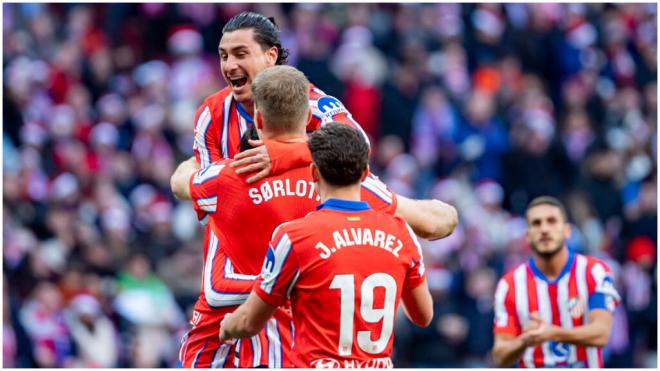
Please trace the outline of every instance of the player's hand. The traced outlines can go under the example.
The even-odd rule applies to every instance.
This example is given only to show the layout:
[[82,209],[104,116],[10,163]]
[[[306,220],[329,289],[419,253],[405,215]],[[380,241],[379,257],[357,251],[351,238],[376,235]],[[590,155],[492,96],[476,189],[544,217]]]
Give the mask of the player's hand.
[[535,323],[535,324],[528,327],[524,333],[526,342],[529,345],[537,345],[552,340],[553,331],[553,327],[549,325],[541,318],[537,312],[535,312],[530,315],[530,322]]
[[234,158],[234,161],[230,163],[230,167],[236,169],[236,174],[246,174],[256,172],[256,174],[246,179],[247,183],[253,183],[264,178],[269,175],[272,167],[272,163],[266,147],[261,140],[249,140],[249,143],[257,148],[255,148],[238,153]]
[[220,327],[220,336],[219,334],[220,343],[230,345],[234,343],[234,339],[231,336],[226,330],[227,325],[229,317],[231,317],[232,313],[230,313],[225,316],[221,322]]

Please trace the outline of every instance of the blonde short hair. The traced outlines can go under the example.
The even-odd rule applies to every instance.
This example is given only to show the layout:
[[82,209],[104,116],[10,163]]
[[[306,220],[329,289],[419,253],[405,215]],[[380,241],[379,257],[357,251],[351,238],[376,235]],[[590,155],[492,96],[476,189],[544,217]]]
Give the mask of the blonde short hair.
[[310,83],[302,72],[293,67],[284,65],[269,67],[258,73],[252,83],[252,91],[255,107],[261,113],[265,125],[268,129],[279,133],[299,130],[299,126],[306,124],[309,107],[309,97]]

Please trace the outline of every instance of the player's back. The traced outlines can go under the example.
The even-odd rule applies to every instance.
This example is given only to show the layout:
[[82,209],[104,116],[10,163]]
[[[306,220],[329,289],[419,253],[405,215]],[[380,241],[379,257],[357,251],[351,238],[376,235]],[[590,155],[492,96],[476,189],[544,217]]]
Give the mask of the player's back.
[[227,167],[222,171],[225,173],[218,193],[218,207],[222,210],[211,217],[211,225],[236,272],[249,275],[258,275],[273,229],[281,223],[303,217],[316,208],[320,199],[315,191],[308,167],[295,168],[277,176],[268,177],[253,184],[249,184],[231,168]]
[[331,366],[338,367],[391,367],[391,361],[389,357],[392,349],[394,319],[404,286],[408,289],[415,287],[423,275],[423,266],[416,241],[403,221],[390,215],[369,209],[357,212],[344,212],[326,207],[300,220],[285,224],[282,228],[291,240],[292,250],[298,263],[299,275],[291,295],[294,322],[296,330],[294,363],[299,367]]

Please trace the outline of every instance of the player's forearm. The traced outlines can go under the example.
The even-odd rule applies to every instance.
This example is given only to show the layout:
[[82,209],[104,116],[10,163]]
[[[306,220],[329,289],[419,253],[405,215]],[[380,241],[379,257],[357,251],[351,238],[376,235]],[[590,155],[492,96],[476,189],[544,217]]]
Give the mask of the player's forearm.
[[232,338],[242,338],[251,337],[257,334],[264,327],[265,323],[259,324],[249,317],[247,311],[240,309],[246,304],[242,304],[232,315],[229,321],[223,323],[223,330]]
[[452,234],[458,222],[458,217],[456,209],[452,206],[439,200],[412,200],[402,196],[397,196],[398,204],[396,215],[404,219],[418,236],[426,239],[433,240],[445,237]]
[[610,328],[606,324],[595,322],[572,328],[565,328],[557,326],[553,327],[553,332],[552,339],[557,342],[572,344],[582,346],[587,346],[602,347],[606,345],[609,337]]
[[177,168],[170,180],[171,189],[176,198],[180,200],[186,200],[191,198],[189,185],[190,177],[199,169],[199,165],[194,157],[191,158],[181,163]]
[[492,351],[493,360],[498,367],[509,367],[516,363],[520,359],[526,348],[526,345],[521,335],[517,337],[505,340],[498,340],[496,341]]

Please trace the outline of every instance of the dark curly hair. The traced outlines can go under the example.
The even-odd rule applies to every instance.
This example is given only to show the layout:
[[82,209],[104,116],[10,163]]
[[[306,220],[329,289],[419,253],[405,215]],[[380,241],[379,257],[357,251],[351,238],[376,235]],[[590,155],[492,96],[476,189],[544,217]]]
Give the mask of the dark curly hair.
[[345,186],[359,183],[364,171],[368,165],[369,148],[363,136],[358,130],[336,122],[332,122],[322,126],[313,133],[308,142],[313,162],[317,167],[323,180],[334,186]]
[[279,35],[279,30],[273,17],[267,17],[261,14],[253,12],[242,12],[229,20],[224,26],[222,32],[230,32],[242,29],[254,29],[254,40],[260,44],[263,51],[275,46],[278,51],[278,57],[275,65],[286,65],[289,51],[282,47]]

